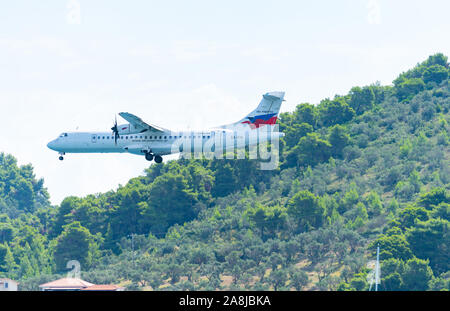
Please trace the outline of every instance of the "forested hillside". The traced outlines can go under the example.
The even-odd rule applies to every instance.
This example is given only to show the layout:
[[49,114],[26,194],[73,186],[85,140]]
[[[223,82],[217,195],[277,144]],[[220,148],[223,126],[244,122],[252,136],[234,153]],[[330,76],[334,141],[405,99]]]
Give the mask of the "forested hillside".
[[0,153],[0,275],[19,280],[22,290],[37,290],[39,284],[56,279],[67,273],[66,262],[73,259],[81,262],[82,278],[90,282],[119,284],[135,290],[220,290],[237,289],[268,290],[368,290],[369,261],[375,259],[376,246],[380,247],[381,271],[381,290],[450,290],[449,254],[450,172],[450,98],[448,58],[442,54],[435,54],[394,80],[392,86],[372,85],[352,88],[348,94],[325,99],[316,105],[301,102],[293,112],[281,113],[278,123],[286,135],[281,141],[280,167],[272,171],[259,170],[259,163],[253,160],[180,160],[151,165],[142,176],[131,179],[127,184],[109,192],[81,197],[68,197],[58,206],[50,206],[43,180],[36,180],[31,164],[19,168],[13,156]]

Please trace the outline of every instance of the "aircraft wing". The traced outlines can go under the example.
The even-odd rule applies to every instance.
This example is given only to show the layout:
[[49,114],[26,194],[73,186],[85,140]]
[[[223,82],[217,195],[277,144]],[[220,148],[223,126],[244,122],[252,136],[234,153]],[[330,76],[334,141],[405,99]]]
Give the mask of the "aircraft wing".
[[130,113],[126,112],[120,112],[119,115],[124,119],[137,128],[148,129],[152,131],[160,132],[164,132],[164,129],[160,127],[153,125],[148,124],[143,121],[142,120],[142,119]]

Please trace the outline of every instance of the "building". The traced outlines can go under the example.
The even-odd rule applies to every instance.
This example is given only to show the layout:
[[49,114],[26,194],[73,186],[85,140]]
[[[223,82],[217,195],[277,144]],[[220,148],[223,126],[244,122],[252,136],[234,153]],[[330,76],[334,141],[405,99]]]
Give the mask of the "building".
[[94,285],[81,289],[83,291],[124,291],[124,289],[125,288],[114,285]]
[[39,285],[39,286],[42,291],[122,291],[125,289],[114,285],[98,285],[87,282],[78,278],[63,278],[54,281]]
[[81,290],[90,286],[95,285],[93,284],[85,281],[78,278],[63,278],[54,281],[39,285],[42,291],[76,291]]
[[6,278],[0,278],[0,291],[17,291],[18,289],[18,285],[19,283],[13,280]]

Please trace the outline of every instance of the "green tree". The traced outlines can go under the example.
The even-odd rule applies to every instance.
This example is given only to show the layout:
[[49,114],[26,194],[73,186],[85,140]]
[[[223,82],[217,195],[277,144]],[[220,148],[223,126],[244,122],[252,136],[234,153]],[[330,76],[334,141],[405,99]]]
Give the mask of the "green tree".
[[404,273],[405,269],[405,263],[403,260],[395,258],[390,258],[385,260],[381,261],[381,269],[383,276],[387,276],[394,273],[398,273],[401,275]]
[[431,219],[427,221],[417,221],[416,225],[408,229],[406,236],[411,249],[418,258],[429,260],[431,266],[435,272],[440,273],[448,271],[450,269],[450,265],[448,260],[450,240],[450,236],[449,232],[450,226],[448,220],[439,219]]
[[410,205],[399,211],[398,219],[400,223],[402,228],[407,228],[412,227],[416,224],[415,223],[417,220],[424,221],[428,220],[428,212],[422,207],[418,207]]
[[375,100],[375,95],[371,87],[366,87],[361,88],[359,87],[353,87],[350,91],[350,97],[351,95],[350,103],[350,107],[354,110],[357,115],[359,115],[366,111],[371,109],[373,107]]
[[395,258],[405,260],[412,258],[413,254],[406,239],[403,235],[392,235],[390,236],[382,235],[377,239],[369,244],[369,249],[371,249],[373,253],[373,256],[375,256],[377,245],[379,245],[380,249],[380,259],[383,260],[391,258]]
[[296,289],[298,291],[302,290],[308,283],[310,281],[306,272],[298,269],[293,269],[290,273],[290,285]]
[[439,205],[435,206],[431,212],[431,216],[434,218],[440,218],[450,221],[450,204],[446,203],[440,203]]
[[422,183],[420,179],[420,174],[415,170],[413,170],[410,175],[408,179],[408,182],[413,186],[414,190],[415,193],[419,192],[421,187]]
[[273,286],[275,291],[279,290],[281,288],[279,287],[284,287],[288,279],[288,277],[287,272],[283,269],[277,269],[279,270],[275,270],[271,271],[269,278]]
[[81,226],[80,222],[74,222],[67,225],[63,226],[63,231],[56,240],[56,244],[54,254],[54,258],[57,271],[62,271],[66,270],[66,265],[69,260],[77,260],[80,262],[81,268],[89,268],[93,261],[97,246],[94,237],[87,228]]
[[425,83],[432,82],[440,83],[448,78],[448,69],[441,65],[436,64],[430,66],[426,68],[423,74],[423,79]]
[[354,278],[350,281],[350,288],[353,288],[358,291],[362,291],[367,289],[368,287],[367,278],[365,274],[359,273],[361,274],[356,274]]
[[381,214],[383,210],[383,206],[379,195],[375,191],[371,191],[368,196],[366,200],[369,214],[373,216],[377,216]]
[[77,197],[73,196],[69,196],[64,199],[61,203],[57,211],[53,225],[52,236],[58,236],[62,231],[64,225],[68,224],[71,220],[72,214],[80,203],[81,199]]
[[342,97],[338,97],[333,100],[326,99],[321,101],[318,107],[319,111],[319,116],[320,124],[327,127],[337,124],[342,124],[347,122],[351,120],[355,114],[354,110],[347,104],[346,100]]
[[360,202],[358,202],[354,210],[353,217],[352,216],[353,222],[350,226],[354,229],[357,229],[361,227],[366,223],[368,219],[368,215],[367,210],[364,204]]
[[350,186],[349,190],[347,190],[342,198],[339,203],[338,210],[341,214],[353,208],[359,201],[359,195],[356,188],[356,184],[352,183]]
[[215,183],[212,189],[212,195],[215,197],[222,197],[227,195],[231,193],[236,190],[237,180],[231,165],[225,161],[221,161],[217,160],[216,163],[215,171],[214,175]]
[[4,259],[3,258],[4,263],[2,267],[0,267],[3,271],[6,271],[6,275],[10,278],[14,279],[18,277],[18,271],[19,267],[16,262],[13,254],[8,244],[6,244],[6,250],[5,254]]
[[13,237],[13,233],[14,229],[12,225],[9,223],[1,223],[0,221],[0,243],[10,242],[11,241]]
[[450,203],[450,196],[444,188],[435,188],[430,191],[421,195],[420,196],[417,202],[418,205],[421,206],[425,207],[427,210],[431,210],[433,206],[437,206],[438,205],[442,202],[446,203]]
[[21,179],[17,180],[14,186],[15,188],[15,197],[18,203],[18,206],[20,210],[24,210],[28,212],[30,212],[34,211],[34,198],[35,194],[34,192],[32,183],[30,181],[23,178],[19,178]]
[[305,136],[309,133],[313,133],[313,128],[310,124],[306,123],[302,123],[298,124],[296,123],[286,128],[284,132],[286,136],[284,138],[288,147],[291,148],[298,144],[301,138]]
[[264,230],[267,224],[266,211],[263,205],[259,204],[257,206],[248,210],[247,211],[247,216],[248,216],[251,223],[258,228],[259,232],[260,230],[261,239],[264,239]]
[[34,271],[29,259],[27,255],[25,255],[20,258],[19,269],[19,273],[20,277],[24,279],[32,277],[35,275],[35,271]]
[[329,159],[331,152],[331,145],[328,141],[321,139],[318,133],[308,133],[307,135],[301,138],[299,142],[290,152],[288,156],[288,161],[290,165],[303,166],[305,167],[309,165],[313,166],[319,163],[327,161]]
[[390,274],[383,278],[382,277],[381,284],[382,288],[387,291],[398,291],[403,289],[404,287],[403,282],[401,276],[398,272],[393,272],[395,273]]
[[258,228],[262,240],[266,239],[265,231],[273,236],[277,231],[277,230],[285,226],[287,216],[285,208],[277,206],[266,207],[257,202],[256,206],[247,210],[246,213],[251,223]]
[[214,259],[214,255],[211,251],[210,249],[206,248],[195,248],[197,249],[193,249],[192,252],[191,262],[198,265],[205,264],[213,260]]
[[425,89],[425,85],[424,81],[420,78],[415,78],[407,79],[403,78],[395,87],[396,87],[396,94],[400,101],[408,98],[412,98],[415,95],[421,91]]
[[106,227],[108,240],[107,244],[114,244],[121,238],[133,234],[143,234],[149,232],[149,228],[145,226],[146,216],[142,217],[142,212],[147,211],[150,198],[150,187],[136,180],[132,180],[124,187],[120,187],[115,194],[111,196],[108,203],[109,207],[108,213],[109,219],[109,223]]
[[167,173],[156,178],[149,188],[149,202],[144,205],[141,203],[142,213],[141,225],[143,226],[143,231],[152,232],[157,236],[161,236],[171,226],[175,224],[182,224],[193,219],[196,216],[195,205],[198,202],[197,195],[190,187],[187,180],[181,175],[176,175],[171,173]]
[[298,225],[299,231],[307,231],[315,228],[319,228],[323,224],[325,209],[323,203],[312,193],[306,190],[304,190],[297,193],[289,200],[287,205],[288,209],[288,213],[292,216]]
[[433,277],[433,273],[431,269],[428,264],[428,260],[423,260],[416,258],[412,258],[406,262],[404,274],[402,276],[403,283],[403,287],[405,290],[416,291],[424,291],[428,289],[431,281]]
[[303,103],[298,105],[297,105],[296,109],[294,113],[294,118],[295,122],[300,124],[302,123],[306,123],[310,125],[314,128],[315,127],[317,122],[318,114],[317,110],[315,106],[308,103]]
[[449,67],[448,62],[448,57],[446,56],[442,53],[437,53],[433,55],[430,55],[426,61],[422,63],[426,66],[440,65],[446,68],[448,68]]
[[328,140],[331,145],[331,155],[335,158],[342,158],[343,154],[343,149],[348,145],[350,141],[350,137],[347,133],[346,128],[340,125],[334,125],[334,126],[330,128],[330,133],[328,139]]

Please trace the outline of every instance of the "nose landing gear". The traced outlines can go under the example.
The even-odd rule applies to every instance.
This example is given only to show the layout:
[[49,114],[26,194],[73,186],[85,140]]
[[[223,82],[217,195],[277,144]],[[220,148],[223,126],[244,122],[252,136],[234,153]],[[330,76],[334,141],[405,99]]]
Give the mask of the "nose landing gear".
[[63,154],[64,155],[66,154],[64,152],[60,152],[59,155],[60,155],[58,159],[61,161],[64,160]]

